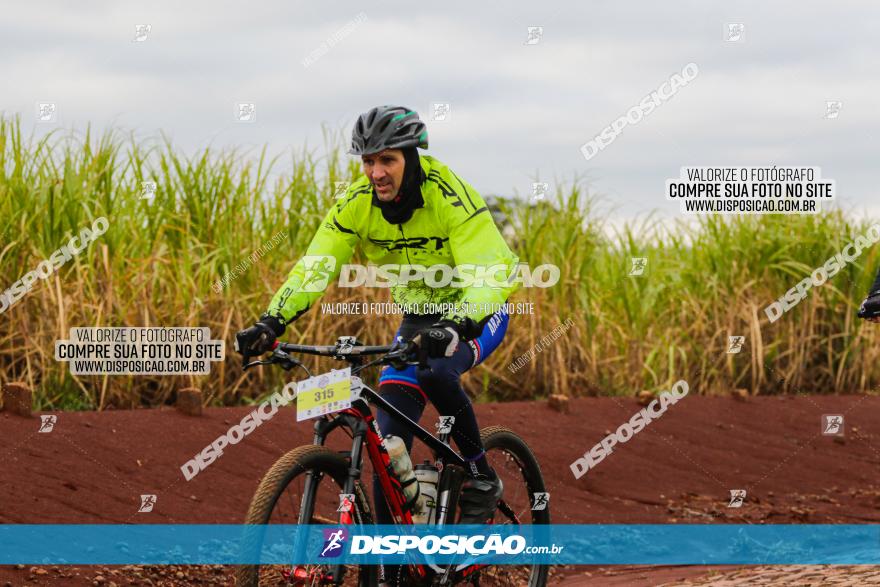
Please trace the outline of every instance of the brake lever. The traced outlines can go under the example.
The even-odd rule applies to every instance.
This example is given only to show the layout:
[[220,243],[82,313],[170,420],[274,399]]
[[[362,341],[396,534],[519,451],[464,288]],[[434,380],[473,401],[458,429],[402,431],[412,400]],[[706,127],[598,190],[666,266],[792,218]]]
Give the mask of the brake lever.
[[416,360],[410,359],[411,356],[419,351],[418,345],[413,340],[406,342],[401,342],[399,348],[393,350],[385,357],[392,366],[399,370],[402,370],[409,366],[417,366],[423,369],[431,369],[427,363],[427,357],[420,357]]
[[261,365],[264,365],[273,364],[269,361],[259,360],[249,363],[247,363],[243,364],[243,371],[245,371],[249,369],[250,368]]
[[[242,352],[242,363],[243,367],[242,370],[245,371],[250,368],[261,365],[273,364],[273,362],[261,360],[249,363],[247,361],[252,357],[259,357],[262,353],[253,353],[246,352],[250,349],[245,348],[244,352]],[[273,351],[281,344],[276,340],[271,347]],[[241,352],[238,344],[238,340],[235,340],[234,347],[237,352]],[[293,367],[282,366],[287,370]]]
[[301,362],[287,353],[277,349],[278,344],[274,345],[276,350],[272,353],[272,358],[276,358],[279,360],[274,360],[270,359],[270,362],[274,364],[279,364],[285,371],[289,371],[297,366],[301,366],[305,368]]
[[418,360],[417,364],[419,369],[426,370],[430,370],[430,367],[428,363],[428,358],[426,353],[423,353],[416,339],[421,340],[421,335],[418,335],[410,342],[413,352],[418,352]]

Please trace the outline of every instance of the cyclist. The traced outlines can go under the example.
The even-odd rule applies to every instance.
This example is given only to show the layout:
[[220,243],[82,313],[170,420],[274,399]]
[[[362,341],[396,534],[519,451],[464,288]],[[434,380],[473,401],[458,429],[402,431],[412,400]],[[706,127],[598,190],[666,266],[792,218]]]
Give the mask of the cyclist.
[[872,322],[880,322],[880,270],[870,290],[870,293],[862,303],[858,315],[859,317]]
[[[416,112],[402,106],[380,106],[361,114],[353,128],[351,154],[362,156],[363,175],[350,186],[325,217],[304,256],[294,267],[257,324],[237,334],[240,349],[258,353],[267,352],[289,324],[310,308],[360,244],[368,260],[378,265],[387,264],[458,267],[468,264],[487,268],[492,280],[444,284],[435,273],[392,284],[392,298],[405,309],[396,337],[415,341],[429,369],[386,367],[381,374],[379,392],[412,420],[418,421],[429,399],[441,415],[455,417],[451,435],[473,474],[462,487],[460,523],[481,524],[492,518],[504,487],[487,461],[472,406],[460,383],[461,374],[483,361],[499,345],[507,330],[508,316],[502,306],[519,285],[510,282],[518,261],[501,236],[482,197],[437,158],[419,155],[417,149],[429,147],[426,127]],[[380,410],[376,416],[382,433],[400,436],[411,451],[413,436]],[[378,524],[393,523],[374,476],[374,490]],[[441,314],[422,311],[431,304],[445,304],[449,311]]]

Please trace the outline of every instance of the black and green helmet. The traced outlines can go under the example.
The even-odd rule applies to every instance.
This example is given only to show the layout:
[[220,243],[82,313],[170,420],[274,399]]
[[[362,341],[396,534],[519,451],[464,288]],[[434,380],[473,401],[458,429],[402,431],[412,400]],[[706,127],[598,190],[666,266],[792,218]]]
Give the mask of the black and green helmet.
[[428,138],[426,126],[420,119],[416,112],[406,107],[386,105],[373,108],[359,116],[352,133],[352,146],[349,153],[356,155],[366,155],[378,153],[386,149],[398,149],[408,147],[428,148]]

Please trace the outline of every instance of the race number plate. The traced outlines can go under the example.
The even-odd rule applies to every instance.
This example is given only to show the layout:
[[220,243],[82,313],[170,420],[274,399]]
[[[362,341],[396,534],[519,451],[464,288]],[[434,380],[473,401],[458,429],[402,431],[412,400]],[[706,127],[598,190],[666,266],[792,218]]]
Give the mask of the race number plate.
[[350,408],[352,399],[352,384],[351,367],[311,377],[297,383],[297,422]]

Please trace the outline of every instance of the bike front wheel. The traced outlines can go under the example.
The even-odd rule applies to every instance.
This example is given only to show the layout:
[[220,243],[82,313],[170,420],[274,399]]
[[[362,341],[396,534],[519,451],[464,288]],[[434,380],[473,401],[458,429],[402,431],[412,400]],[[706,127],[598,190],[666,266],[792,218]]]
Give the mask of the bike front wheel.
[[[537,458],[524,440],[512,431],[500,426],[492,426],[481,430],[481,437],[488,461],[503,482],[504,492],[493,520],[494,525],[521,524],[550,524],[549,501],[535,506],[535,495],[546,493],[545,485]],[[545,587],[548,578],[549,565],[496,565],[479,570],[480,585],[490,587],[512,586]]]
[[[339,524],[339,497],[348,474],[349,460],[342,455],[322,446],[302,446],[285,454],[270,469],[262,479],[250,505],[245,524],[253,525],[280,524],[307,524],[330,525]],[[333,567],[329,564],[308,564],[290,568],[279,565],[247,565],[239,567],[236,573],[236,585],[252,587],[271,585],[321,585],[334,584],[326,580]],[[340,585],[364,587],[375,587],[378,583],[378,570],[376,566],[345,567],[344,580]],[[355,525],[373,524],[368,502],[359,483],[355,483],[352,517]],[[307,516],[303,507],[311,509]]]

